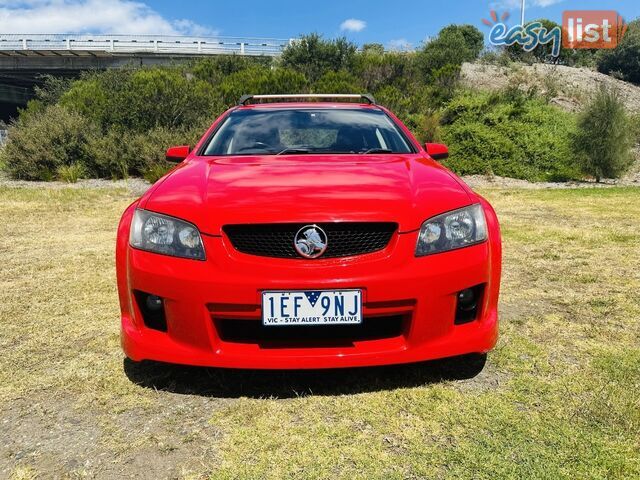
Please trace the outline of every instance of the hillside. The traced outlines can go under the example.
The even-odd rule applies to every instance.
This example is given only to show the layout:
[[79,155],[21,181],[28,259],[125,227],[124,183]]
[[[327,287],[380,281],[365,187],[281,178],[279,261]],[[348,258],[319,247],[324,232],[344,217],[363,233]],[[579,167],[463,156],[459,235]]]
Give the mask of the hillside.
[[603,84],[617,89],[624,100],[629,111],[634,114],[640,114],[640,87],[586,68],[576,68],[559,65],[537,64],[531,65],[517,64],[507,67],[477,63],[463,63],[461,72],[463,85],[484,90],[498,90],[506,87],[511,84],[517,84],[524,88],[536,87],[539,93],[551,97],[551,103],[569,111],[577,111],[591,96]]
[[[578,112],[602,84],[615,89],[620,93],[629,112],[633,115],[640,115],[640,87],[604,74],[585,68],[576,68],[559,65],[538,64],[530,65],[515,63],[511,66],[507,67],[478,63],[463,63],[461,70],[461,82],[463,86],[488,91],[496,91],[512,85],[517,85],[522,89],[528,89],[535,88],[539,94],[550,98],[550,103],[566,111],[573,112]],[[624,177],[615,183],[625,185],[637,185],[640,181],[640,144],[635,150],[636,163]]]

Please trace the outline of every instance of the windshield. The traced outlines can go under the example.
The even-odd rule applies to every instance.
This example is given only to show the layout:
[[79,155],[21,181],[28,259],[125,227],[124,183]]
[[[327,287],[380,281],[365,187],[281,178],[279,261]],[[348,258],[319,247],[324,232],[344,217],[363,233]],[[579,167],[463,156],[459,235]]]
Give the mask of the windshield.
[[232,112],[216,132],[204,151],[204,155],[265,155],[315,153],[335,153],[346,154],[369,153],[412,153],[413,149],[398,128],[384,112],[379,110],[310,108],[306,109],[270,109],[265,110],[257,109],[243,109]]

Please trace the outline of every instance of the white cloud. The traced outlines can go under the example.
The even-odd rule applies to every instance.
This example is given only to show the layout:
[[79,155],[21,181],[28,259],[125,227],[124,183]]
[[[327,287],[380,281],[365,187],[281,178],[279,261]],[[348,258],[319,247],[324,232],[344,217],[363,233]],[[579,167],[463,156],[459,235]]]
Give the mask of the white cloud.
[[217,35],[215,31],[186,19],[174,20],[167,19],[143,3],[130,0],[0,0],[0,22],[2,33],[54,33],[155,34],[170,35],[174,34],[197,35]]
[[408,41],[408,40],[404,38],[395,39],[391,40],[387,43],[387,49],[395,51],[408,51],[413,50],[413,44]]
[[340,28],[341,31],[359,32],[366,28],[366,22],[362,20],[356,19],[348,19],[341,23]]

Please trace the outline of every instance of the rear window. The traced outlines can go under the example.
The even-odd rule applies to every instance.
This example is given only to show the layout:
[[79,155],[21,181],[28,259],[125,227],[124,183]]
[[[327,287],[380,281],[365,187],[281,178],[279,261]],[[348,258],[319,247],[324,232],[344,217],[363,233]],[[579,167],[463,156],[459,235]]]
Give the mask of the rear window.
[[204,151],[204,155],[216,156],[235,155],[266,155],[308,153],[332,153],[349,154],[372,153],[410,153],[414,151],[407,139],[387,115],[381,110],[309,108],[310,109],[243,109],[232,112],[214,134]]

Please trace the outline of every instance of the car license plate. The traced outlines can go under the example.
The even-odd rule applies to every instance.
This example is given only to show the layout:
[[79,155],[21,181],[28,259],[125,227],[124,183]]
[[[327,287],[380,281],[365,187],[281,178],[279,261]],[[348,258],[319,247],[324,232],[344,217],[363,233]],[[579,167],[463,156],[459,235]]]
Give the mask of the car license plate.
[[301,325],[323,325],[360,324],[362,320],[362,290],[329,290],[327,291],[266,291],[262,293],[262,323],[266,326]]

